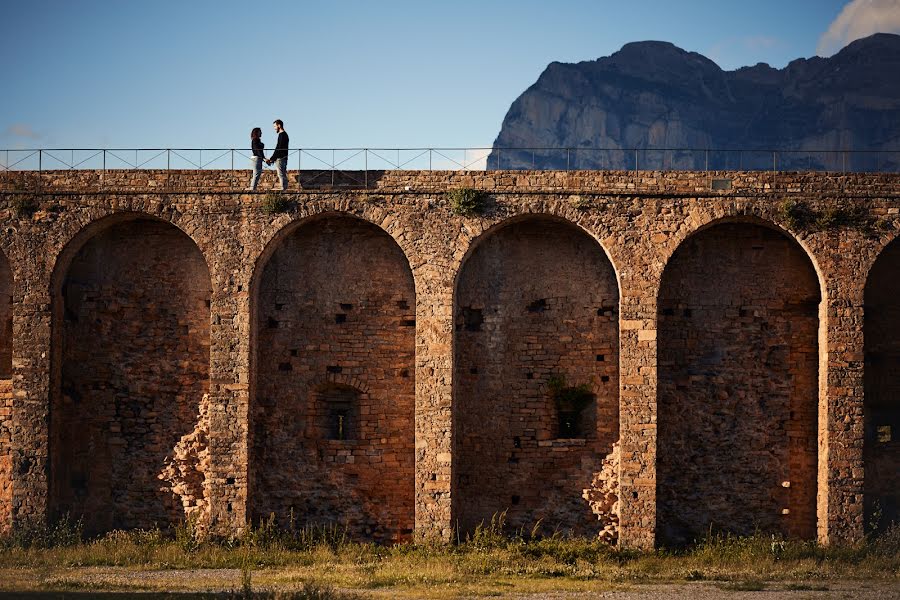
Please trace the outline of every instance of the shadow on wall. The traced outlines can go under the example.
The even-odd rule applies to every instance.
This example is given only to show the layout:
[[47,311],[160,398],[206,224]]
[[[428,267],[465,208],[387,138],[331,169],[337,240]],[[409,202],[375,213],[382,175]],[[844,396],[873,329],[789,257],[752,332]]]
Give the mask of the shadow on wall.
[[757,224],[726,223],[712,226],[691,236],[676,250],[663,274],[658,300],[658,389],[657,542],[666,545],[682,545],[718,529],[746,536],[755,532],[779,534],[794,538],[815,539],[816,527],[818,355],[818,305],[821,299],[816,271],[803,249],[785,234]]

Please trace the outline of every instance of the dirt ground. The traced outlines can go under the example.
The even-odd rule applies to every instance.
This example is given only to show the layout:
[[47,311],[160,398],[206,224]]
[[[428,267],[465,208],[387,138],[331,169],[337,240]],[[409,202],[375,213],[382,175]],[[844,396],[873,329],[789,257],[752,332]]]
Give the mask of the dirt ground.
[[[722,598],[737,600],[832,600],[842,599],[883,600],[900,599],[900,580],[856,581],[843,580],[807,582],[686,582],[663,584],[616,584],[583,582],[581,591],[552,591],[548,589],[534,593],[508,592],[501,589],[480,589],[475,592],[461,588],[430,589],[426,586],[411,588],[396,587],[373,590],[345,590],[359,594],[363,598],[496,598],[522,600],[660,600],[674,598],[687,598],[699,600],[716,600]],[[106,599],[159,597],[178,598],[198,598],[206,595],[215,596],[241,590],[241,573],[238,569],[144,570],[109,567],[78,567],[47,570],[29,568],[13,569],[0,569],[0,598],[81,598],[98,597]],[[270,569],[253,572],[252,582],[254,591],[286,591],[299,589],[304,581],[287,570]]]

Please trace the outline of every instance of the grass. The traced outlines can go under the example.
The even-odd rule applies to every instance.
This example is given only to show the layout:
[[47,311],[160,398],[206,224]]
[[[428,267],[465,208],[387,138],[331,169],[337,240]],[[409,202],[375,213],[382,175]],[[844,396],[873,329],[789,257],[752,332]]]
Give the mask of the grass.
[[[58,525],[53,535],[31,535],[5,539],[0,546],[0,590],[84,589],[85,585],[120,591],[137,581],[145,590],[173,589],[164,575],[173,570],[214,569],[186,575],[177,588],[191,587],[233,590],[234,597],[259,597],[260,590],[290,592],[285,598],[423,597],[446,598],[467,594],[486,596],[553,591],[591,591],[617,589],[638,584],[712,581],[723,590],[748,591],[765,589],[769,582],[779,582],[793,589],[823,589],[827,580],[879,580],[896,583],[900,572],[900,527],[893,527],[879,537],[855,546],[823,547],[811,542],[782,541],[763,536],[741,537],[713,534],[689,549],[644,552],[617,550],[595,540],[526,534],[503,536],[500,519],[454,545],[407,544],[387,546],[351,542],[340,528],[307,528],[277,529],[272,522],[264,523],[240,539],[228,542],[186,544],[183,539],[156,531],[114,532],[93,540],[78,541]],[[158,573],[158,584],[150,572]]]

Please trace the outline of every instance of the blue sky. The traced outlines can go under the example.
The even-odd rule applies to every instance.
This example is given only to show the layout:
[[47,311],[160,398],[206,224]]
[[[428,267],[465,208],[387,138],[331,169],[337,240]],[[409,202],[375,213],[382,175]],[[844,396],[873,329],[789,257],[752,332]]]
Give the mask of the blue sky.
[[[3,92],[0,96],[0,148],[175,147],[244,147],[251,127],[262,126],[267,144],[273,144],[272,119],[283,118],[294,146],[317,147],[490,146],[511,103],[553,61],[578,62],[612,54],[627,42],[654,39],[702,53],[727,70],[764,61],[779,68],[794,58],[814,56],[821,44],[840,45],[859,28],[859,16],[846,28],[837,20],[850,4],[878,3],[882,15],[867,15],[877,28],[900,30],[900,0],[728,0],[536,1],[288,1],[264,3],[205,0],[102,1],[96,0],[2,0]],[[834,39],[822,40],[831,27]]]

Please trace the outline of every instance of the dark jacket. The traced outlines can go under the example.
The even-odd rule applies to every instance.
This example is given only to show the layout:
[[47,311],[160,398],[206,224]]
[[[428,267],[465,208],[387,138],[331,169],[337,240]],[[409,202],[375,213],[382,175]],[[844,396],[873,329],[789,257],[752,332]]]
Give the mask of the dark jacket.
[[275,150],[269,160],[274,160],[288,157],[288,149],[289,139],[288,135],[285,131],[281,131],[278,135],[277,143]]
[[251,145],[252,150],[252,154],[254,157],[265,158],[263,151],[264,149],[264,144],[260,138],[252,138]]

